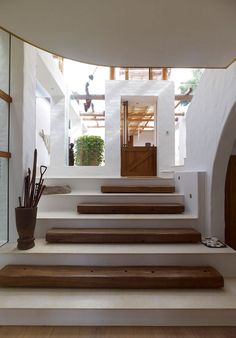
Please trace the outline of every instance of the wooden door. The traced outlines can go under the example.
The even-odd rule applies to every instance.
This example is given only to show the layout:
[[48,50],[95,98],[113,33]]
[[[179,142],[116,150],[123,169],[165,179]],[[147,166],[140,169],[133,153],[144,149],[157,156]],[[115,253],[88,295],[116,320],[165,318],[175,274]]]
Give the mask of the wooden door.
[[230,246],[234,249],[236,250],[236,156],[234,155],[230,157],[227,172],[225,186],[225,240],[226,244]]
[[129,146],[121,146],[121,176],[156,176],[157,172],[157,166],[156,162],[157,152],[157,148],[153,146],[151,147],[142,146],[137,147]]

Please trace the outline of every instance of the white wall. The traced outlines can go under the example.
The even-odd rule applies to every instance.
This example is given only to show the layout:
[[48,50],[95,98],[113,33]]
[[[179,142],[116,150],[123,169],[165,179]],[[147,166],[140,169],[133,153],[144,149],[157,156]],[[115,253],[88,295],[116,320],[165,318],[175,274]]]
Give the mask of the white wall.
[[191,104],[187,114],[187,157],[185,163],[185,170],[206,170],[206,232],[210,235],[215,235],[224,240],[224,192],[226,171],[230,154],[231,154],[236,136],[236,111],[235,107],[236,95],[236,62],[227,69],[223,70],[208,70],[204,72],[202,79]]
[[[162,171],[167,171],[171,169],[175,162],[175,126],[174,103],[174,83],[168,81],[168,85],[162,90],[158,96],[157,105],[157,158],[158,172],[160,176]],[[166,81],[161,81],[164,85]]]
[[186,118],[185,116],[183,117],[178,117],[178,121],[175,125],[175,165],[184,165],[184,163],[186,156]]
[[68,89],[63,76],[59,70],[56,64],[53,59],[52,55],[46,52],[40,51],[42,50],[37,50],[37,79],[44,88],[49,94],[51,98],[51,110],[50,133],[50,168],[48,171],[55,167],[63,167],[67,165],[68,159],[68,130],[69,108],[69,96]]
[[36,100],[36,147],[38,151],[38,163],[41,165],[49,166],[50,164],[50,155],[43,139],[39,134],[43,132],[46,137],[50,136],[50,119],[51,107],[50,103],[47,99],[39,97],[37,97]]
[[[9,191],[9,218],[10,230],[9,237],[10,241],[15,241],[18,236],[17,235],[15,223],[15,207],[18,206],[18,198],[22,193],[23,180],[25,172],[28,167],[32,167],[33,157],[33,152],[36,146],[36,89],[37,69],[38,50],[35,48],[24,43],[20,40],[12,36],[11,47],[12,52],[11,61],[11,95],[14,99],[11,105],[10,118],[10,152],[12,153],[12,157],[9,163],[9,172],[10,176]],[[40,54],[44,55],[45,61],[49,59],[48,53],[43,52],[39,52]],[[51,86],[51,84],[49,80],[46,85]],[[51,65],[53,65],[53,61],[51,56]]]

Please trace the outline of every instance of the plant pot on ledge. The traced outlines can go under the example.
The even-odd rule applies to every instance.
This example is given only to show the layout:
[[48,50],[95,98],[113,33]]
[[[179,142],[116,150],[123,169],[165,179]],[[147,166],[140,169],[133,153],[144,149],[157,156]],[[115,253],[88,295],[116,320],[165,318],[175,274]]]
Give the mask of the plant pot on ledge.
[[35,242],[34,234],[37,216],[37,207],[27,208],[21,207],[17,207],[16,209],[15,207],[16,225],[17,230],[19,237],[17,243],[17,248],[20,250],[26,250],[31,248],[35,246]]
[[40,177],[38,182],[36,182],[37,158],[37,149],[35,149],[34,153],[33,168],[32,173],[29,167],[27,174],[24,179],[23,190],[24,191],[23,198],[19,195],[19,207],[15,208],[15,212],[16,226],[19,237],[17,243],[17,248],[20,250],[27,250],[35,246],[35,241],[34,234],[37,216],[37,207],[40,199],[45,187],[43,177],[47,169],[47,167],[43,165],[40,166]]

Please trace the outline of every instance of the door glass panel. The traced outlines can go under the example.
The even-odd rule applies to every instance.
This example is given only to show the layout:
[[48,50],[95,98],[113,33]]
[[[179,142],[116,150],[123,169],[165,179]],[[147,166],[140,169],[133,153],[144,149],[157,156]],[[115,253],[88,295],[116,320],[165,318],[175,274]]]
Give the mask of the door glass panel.
[[8,94],[9,94],[9,34],[6,32],[0,29],[0,89]]
[[3,244],[7,241],[8,233],[8,159],[4,158],[0,158],[0,221],[1,219],[0,226],[0,246]]
[[8,108],[8,103],[0,99],[0,151],[8,151]]
[[[9,182],[8,175],[8,171],[9,159],[0,156],[0,246],[8,241],[8,186]],[[10,48],[10,34],[0,29],[0,90],[8,94],[9,94],[9,74],[10,68],[9,64]],[[9,150],[9,104],[0,98],[0,152],[8,152]]]

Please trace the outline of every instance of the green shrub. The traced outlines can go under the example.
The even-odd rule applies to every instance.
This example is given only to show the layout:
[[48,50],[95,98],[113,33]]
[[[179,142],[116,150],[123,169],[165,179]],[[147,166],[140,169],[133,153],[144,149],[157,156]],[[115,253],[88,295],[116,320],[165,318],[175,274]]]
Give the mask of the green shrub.
[[99,136],[80,136],[75,142],[75,164],[79,166],[100,166],[103,160],[104,146],[104,140]]

